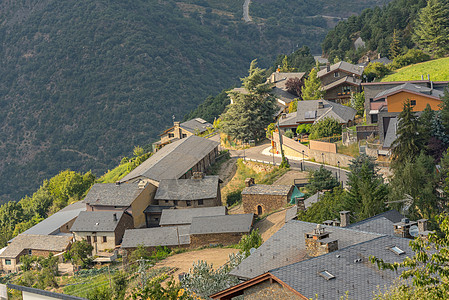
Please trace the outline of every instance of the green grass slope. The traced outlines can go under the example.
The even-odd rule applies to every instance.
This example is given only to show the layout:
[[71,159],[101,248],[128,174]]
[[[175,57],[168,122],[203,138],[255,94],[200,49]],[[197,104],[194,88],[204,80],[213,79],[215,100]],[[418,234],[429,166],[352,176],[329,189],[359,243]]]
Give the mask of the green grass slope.
[[426,80],[429,73],[431,80],[436,81],[449,81],[449,57],[446,58],[443,58],[425,62],[412,65],[399,69],[394,73],[385,77],[381,80],[382,82],[401,81],[417,80],[421,80],[421,76],[422,74]]
[[[222,1],[214,0],[137,0],[131,1],[107,0],[24,0],[20,1],[0,1],[0,178],[0,201],[17,200],[37,189],[42,180],[51,177],[65,169],[101,174],[114,166],[137,145],[145,145],[157,138],[157,134],[172,123],[172,114],[179,120],[207,97],[240,82],[239,78],[245,76],[251,60],[258,57],[261,67],[269,66],[277,55],[307,44],[315,53],[320,51],[320,43],[330,27],[323,17],[314,15],[321,11],[327,12],[325,6],[335,1],[302,1],[301,16],[294,16],[290,11],[292,3],[284,0],[280,6],[274,1],[253,1],[250,7],[250,14],[254,15],[254,23],[244,23],[242,19],[243,0]],[[342,5],[333,10],[334,15],[348,15],[360,12],[360,6]],[[276,14],[268,18],[272,6],[276,6]],[[381,1],[362,0],[367,6]],[[283,9],[287,18],[279,18]]]

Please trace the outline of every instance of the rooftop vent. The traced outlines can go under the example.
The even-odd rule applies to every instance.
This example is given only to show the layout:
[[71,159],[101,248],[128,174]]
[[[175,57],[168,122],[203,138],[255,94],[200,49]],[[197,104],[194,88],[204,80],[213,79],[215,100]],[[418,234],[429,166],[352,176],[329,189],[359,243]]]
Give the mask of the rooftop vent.
[[305,119],[315,119],[316,117],[316,111],[306,111],[304,114]]
[[208,122],[201,118],[196,118],[195,120],[202,124],[204,124]]
[[322,271],[318,273],[319,275],[327,280],[335,279],[336,277],[328,271],[327,270],[323,270],[325,271]]
[[97,226],[100,224],[98,222],[94,224]]
[[319,101],[318,104],[318,109],[323,109],[324,107],[324,103],[321,101]]
[[115,221],[119,220],[117,219],[117,215],[115,212],[113,215],[113,221],[117,222]]
[[392,246],[394,247],[391,247],[388,249],[397,255],[400,255],[405,254],[405,251],[404,251],[398,247],[396,246]]

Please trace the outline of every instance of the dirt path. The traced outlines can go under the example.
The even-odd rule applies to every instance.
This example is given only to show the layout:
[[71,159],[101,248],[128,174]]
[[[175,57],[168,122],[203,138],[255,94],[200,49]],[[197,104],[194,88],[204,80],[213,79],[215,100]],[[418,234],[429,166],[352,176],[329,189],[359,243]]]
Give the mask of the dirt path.
[[294,179],[306,179],[308,175],[308,172],[302,172],[294,170],[290,170],[292,171],[289,171],[283,175],[277,180],[272,184],[277,185],[293,185],[294,183]]
[[222,164],[219,171],[218,170],[218,174],[219,178],[224,182],[220,185],[223,187],[226,186],[229,182],[234,176],[237,170],[237,164],[236,166],[237,159],[235,158],[231,158]]
[[226,263],[231,253],[236,253],[240,250],[237,249],[225,248],[214,248],[210,249],[206,249],[177,254],[169,257],[160,262],[155,265],[155,268],[159,268],[165,266],[178,268],[178,270],[173,274],[175,281],[178,281],[179,279],[178,275],[182,273],[187,273],[194,263],[198,261],[198,260],[202,260],[213,264],[214,268],[217,268],[221,266]]
[[270,215],[264,219],[256,223],[254,227],[256,229],[258,228],[264,242],[267,240],[282,227],[285,223],[285,213],[286,209],[276,213],[274,213]]

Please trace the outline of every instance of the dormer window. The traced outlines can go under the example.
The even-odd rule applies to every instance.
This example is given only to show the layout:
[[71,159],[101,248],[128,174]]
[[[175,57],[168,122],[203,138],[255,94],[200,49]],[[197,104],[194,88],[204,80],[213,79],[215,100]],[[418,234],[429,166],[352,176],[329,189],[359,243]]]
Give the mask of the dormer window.
[[336,277],[328,271],[326,270],[319,272],[319,275],[327,280],[335,279]]
[[334,77],[337,78],[339,77],[339,72],[337,71],[338,72],[334,72]]
[[389,247],[390,251],[391,251],[397,255],[400,255],[405,254],[405,251],[404,251],[398,247],[396,246],[394,246],[390,248]]

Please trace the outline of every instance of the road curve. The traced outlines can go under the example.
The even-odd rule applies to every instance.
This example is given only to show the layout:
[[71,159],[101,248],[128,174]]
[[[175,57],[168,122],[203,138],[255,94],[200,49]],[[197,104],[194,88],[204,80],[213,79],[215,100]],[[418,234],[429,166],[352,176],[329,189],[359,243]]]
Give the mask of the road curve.
[[245,22],[252,22],[252,20],[249,14],[249,7],[251,0],[245,0],[244,4],[243,5],[243,17]]

